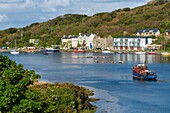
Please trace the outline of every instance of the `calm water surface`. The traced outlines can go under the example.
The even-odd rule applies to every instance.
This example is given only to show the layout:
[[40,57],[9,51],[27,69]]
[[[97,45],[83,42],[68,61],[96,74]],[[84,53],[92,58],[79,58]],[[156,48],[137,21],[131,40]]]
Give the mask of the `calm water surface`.
[[[117,54],[83,53],[57,53],[49,55],[44,55],[41,53],[22,53],[18,55],[12,55],[8,53],[3,53],[3,55],[7,55],[13,60],[24,65],[24,68],[31,70],[35,70],[37,74],[41,75],[41,81],[60,82],[70,82],[79,85],[84,86],[94,91],[95,93],[94,97],[102,99],[94,104],[98,107],[96,113],[152,113],[150,112],[157,113],[170,113],[170,96],[169,98],[170,90],[170,57],[164,57],[160,55],[148,55],[145,57],[145,55],[123,54]],[[158,82],[146,81],[140,81],[132,80],[131,74],[132,72],[132,68],[135,64],[139,62],[143,62],[146,57],[148,65],[148,67],[153,70],[155,70],[158,74]],[[98,56],[101,58],[87,58],[87,56]],[[117,63],[117,61],[124,61],[124,64]],[[94,63],[97,59],[100,63]],[[111,60],[115,62],[114,64],[111,64]]]

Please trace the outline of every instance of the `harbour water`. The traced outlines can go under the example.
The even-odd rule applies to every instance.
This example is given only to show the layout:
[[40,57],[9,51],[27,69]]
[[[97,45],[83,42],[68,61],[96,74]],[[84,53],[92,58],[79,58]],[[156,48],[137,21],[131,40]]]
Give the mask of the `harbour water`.
[[[97,53],[62,53],[60,52],[55,54],[43,55],[43,53],[21,53],[18,55],[12,55],[8,53],[2,53],[3,55],[7,55],[13,60],[20,64],[23,64],[25,69],[34,70],[36,71],[36,73],[41,75],[41,81],[58,82],[64,82],[75,83],[73,84],[84,86],[94,91],[95,93],[94,97],[100,98],[100,102],[92,103],[98,107],[96,113],[152,113],[170,113],[170,100],[169,96],[170,92],[170,57],[167,57],[159,55],[147,55],[145,58],[145,55],[127,54],[117,54],[111,53],[107,54]],[[146,58],[148,66],[151,70],[156,70],[158,77],[158,81],[138,81],[132,79],[132,68],[136,63],[143,62]],[[116,63],[119,61],[124,61],[124,64]],[[97,59],[98,63],[95,63]],[[114,60],[114,64],[112,63]]]

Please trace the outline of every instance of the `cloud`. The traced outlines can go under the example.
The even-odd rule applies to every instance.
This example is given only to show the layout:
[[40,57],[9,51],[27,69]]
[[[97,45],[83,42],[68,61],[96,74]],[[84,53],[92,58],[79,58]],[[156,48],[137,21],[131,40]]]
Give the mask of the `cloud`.
[[65,7],[70,6],[70,0],[43,0],[45,1],[41,4],[40,5],[43,12],[54,12],[58,11],[58,9]]
[[51,7],[58,6],[68,6],[70,4],[70,0],[44,0],[44,3],[42,3],[46,6],[53,6]]
[[[17,27],[23,25],[27,25],[31,23],[45,21],[47,21],[58,16],[59,16],[70,13],[73,14],[86,14],[91,16],[92,15],[96,13],[105,12],[110,12],[120,8],[130,7],[131,8],[138,6],[143,5],[150,1],[151,0],[0,0],[0,22],[4,21],[7,23],[3,23],[9,25],[11,28],[10,24]],[[5,25],[0,24],[0,29],[2,29],[1,27]]]
[[4,14],[0,14],[0,22],[7,21],[8,20],[8,16]]

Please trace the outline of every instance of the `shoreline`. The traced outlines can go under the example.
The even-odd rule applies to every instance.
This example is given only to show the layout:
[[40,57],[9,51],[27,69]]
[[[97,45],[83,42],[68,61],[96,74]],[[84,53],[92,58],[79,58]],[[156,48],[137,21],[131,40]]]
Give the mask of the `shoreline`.
[[[151,51],[134,51],[136,50],[132,51],[128,51],[122,50],[123,51],[117,50],[108,50],[112,53],[125,54],[138,54],[134,52],[146,52],[144,53],[149,54],[147,53]],[[33,50],[25,49],[23,50],[18,50],[22,53],[29,53],[40,52],[43,50],[37,49]],[[85,53],[102,53],[102,50],[85,50]],[[61,49],[60,48],[59,52],[74,52],[74,50],[70,49],[65,50]],[[0,49],[0,53],[7,53],[11,51],[13,49],[4,50]],[[165,53],[165,51],[153,51],[156,53],[153,55],[161,55],[161,53]],[[106,53],[109,54],[111,53]],[[168,51],[167,52],[168,54]]]

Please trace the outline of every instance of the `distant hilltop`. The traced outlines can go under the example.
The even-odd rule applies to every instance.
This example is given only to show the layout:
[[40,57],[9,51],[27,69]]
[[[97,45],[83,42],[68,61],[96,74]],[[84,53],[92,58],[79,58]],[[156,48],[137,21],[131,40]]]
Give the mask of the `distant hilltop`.
[[151,0],[147,3],[149,4],[158,5],[163,4],[170,1],[170,0]]

